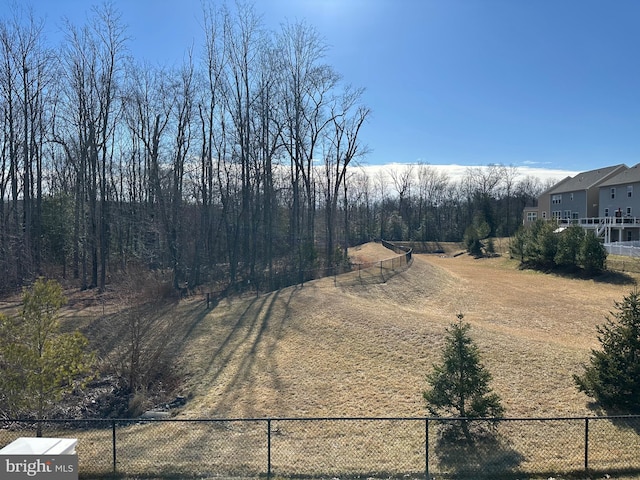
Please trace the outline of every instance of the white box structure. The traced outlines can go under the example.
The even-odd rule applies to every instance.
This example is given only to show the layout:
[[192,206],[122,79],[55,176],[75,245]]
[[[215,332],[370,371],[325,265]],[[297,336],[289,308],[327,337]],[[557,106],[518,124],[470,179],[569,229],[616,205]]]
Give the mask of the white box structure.
[[20,437],[0,450],[0,455],[71,455],[76,453],[77,439],[48,438],[34,437]]

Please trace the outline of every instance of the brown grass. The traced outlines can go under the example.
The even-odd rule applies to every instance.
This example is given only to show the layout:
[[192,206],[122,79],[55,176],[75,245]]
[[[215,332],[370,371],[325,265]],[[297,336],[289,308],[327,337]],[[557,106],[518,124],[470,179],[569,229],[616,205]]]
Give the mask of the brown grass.
[[[482,360],[493,375],[493,388],[502,398],[508,417],[592,416],[588,398],[577,391],[571,378],[589,358],[590,349],[598,347],[595,328],[613,308],[613,303],[631,291],[633,285],[569,278],[518,269],[516,264],[505,257],[476,260],[468,256],[415,255],[412,266],[382,282],[376,270],[359,276],[330,277],[263,295],[223,300],[210,311],[201,297],[193,297],[171,306],[172,337],[167,341],[187,376],[182,393],[190,397],[186,406],[176,414],[178,418],[260,418],[265,417],[426,416],[422,393],[427,386],[425,376],[440,355],[445,329],[461,312],[472,326],[471,334],[481,350]],[[377,244],[366,244],[349,253],[363,263],[390,258],[390,251]],[[82,325],[94,314],[97,318],[104,307],[98,302],[79,311]],[[175,425],[153,427],[161,438],[189,436],[176,431]],[[549,437],[542,432],[530,440],[544,447]],[[295,439],[293,424],[279,442]],[[144,425],[128,427],[127,432],[148,429]],[[420,450],[409,463],[420,465]],[[282,446],[283,465],[290,452]],[[405,447],[398,445],[399,456]],[[367,434],[362,441],[374,438]]]
[[[576,390],[570,377],[588,360],[590,348],[597,347],[595,327],[613,307],[614,302],[630,291],[631,286],[565,278],[529,271],[520,271],[506,258],[475,260],[466,255],[452,257],[415,255],[413,267],[383,283],[342,285],[331,277],[254,298],[225,301],[209,312],[201,312],[197,323],[192,323],[180,358],[191,377],[188,387],[194,398],[181,415],[190,417],[335,416],[398,416],[426,414],[421,395],[426,386],[424,377],[440,354],[444,330],[460,311],[473,326],[471,331],[494,378],[493,386],[503,399],[509,416],[557,416],[589,414],[588,399]],[[356,251],[361,258],[388,258],[388,251],[373,243]]]

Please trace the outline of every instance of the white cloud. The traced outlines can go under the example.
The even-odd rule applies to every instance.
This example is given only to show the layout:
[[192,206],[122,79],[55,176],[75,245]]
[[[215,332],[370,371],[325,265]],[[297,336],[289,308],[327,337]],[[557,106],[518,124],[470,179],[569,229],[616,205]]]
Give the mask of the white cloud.
[[[528,176],[539,178],[543,183],[548,180],[559,181],[568,176],[574,176],[579,172],[575,171],[527,166],[517,166],[516,169],[518,176],[516,180],[524,178]],[[363,171],[373,179],[381,172],[389,176],[389,172],[407,168],[412,165],[416,168],[417,164],[399,163],[391,163],[382,165],[361,165],[355,168]],[[449,177],[451,181],[458,181],[463,178],[469,168],[488,168],[485,166],[475,166],[471,167],[457,164],[441,165],[425,164],[437,171],[446,173]]]

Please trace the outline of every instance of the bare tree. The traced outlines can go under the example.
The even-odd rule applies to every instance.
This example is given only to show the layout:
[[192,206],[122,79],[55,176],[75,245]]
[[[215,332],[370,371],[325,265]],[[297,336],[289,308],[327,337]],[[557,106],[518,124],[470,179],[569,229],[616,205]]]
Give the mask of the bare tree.
[[446,173],[437,171],[433,166],[422,164],[418,164],[417,169],[418,193],[418,215],[422,241],[431,240],[441,240],[440,236],[435,232],[441,231],[441,217],[439,213],[449,178]]
[[[32,11],[14,7],[11,20],[0,23],[0,105],[2,109],[4,127],[2,137],[2,157],[3,169],[0,184],[2,191],[1,207],[3,231],[1,244],[9,255],[3,258],[15,259],[15,266],[5,265],[5,275],[19,282],[29,279],[41,271],[41,239],[44,145],[47,134],[49,93],[47,88],[53,77],[51,54],[45,45],[43,35],[44,21],[35,18]],[[5,220],[4,207],[5,192],[10,183],[11,200],[9,217]]]
[[202,82],[198,107],[198,115],[201,133],[200,164],[200,193],[201,203],[200,226],[200,239],[194,252],[193,273],[192,282],[199,282],[201,263],[215,262],[222,233],[222,216],[217,207],[220,189],[216,187],[220,178],[220,158],[224,158],[225,130],[220,124],[219,120],[224,119],[223,98],[225,94],[223,73],[225,68],[226,56],[223,31],[226,12],[215,9],[210,5],[203,10],[204,19],[205,49],[202,68]]
[[[1,199],[3,228],[1,230],[4,263],[3,267],[9,284],[13,281],[20,281],[24,276],[24,260],[18,248],[22,231],[18,208],[19,192],[19,138],[20,130],[18,97],[16,91],[19,84],[17,68],[14,64],[13,28],[8,23],[4,22],[0,24],[1,55],[0,86],[2,93],[2,109],[3,117],[2,156],[3,194]],[[8,209],[5,217],[4,208],[5,192],[8,185],[10,186]],[[9,263],[9,258],[15,258],[15,263]]]
[[360,130],[369,114],[369,109],[361,104],[363,89],[354,89],[347,87],[332,109],[330,114],[331,126],[326,135],[329,144],[325,158],[325,195],[326,203],[325,207],[327,231],[327,260],[331,263],[334,253],[334,243],[336,239],[336,227],[335,223],[339,196],[342,188],[343,192],[344,235],[343,250],[345,257],[349,242],[348,235],[349,231],[347,186],[346,177],[348,167],[353,160],[366,152],[366,147],[362,146],[359,140]]
[[260,250],[258,255],[267,271],[269,285],[273,284],[274,254],[274,243],[276,239],[275,228],[278,214],[274,175],[274,167],[278,166],[277,156],[283,151],[281,144],[282,125],[282,111],[279,107],[281,90],[278,85],[281,57],[276,47],[266,39],[265,44],[261,50],[261,66],[258,81],[258,93],[255,104],[253,117],[256,149],[253,168],[260,178],[257,183],[262,186],[258,193],[258,197],[254,205],[253,221],[254,234]]
[[255,157],[254,141],[255,137],[252,106],[258,97],[258,82],[261,63],[261,52],[264,42],[260,19],[252,7],[247,5],[239,5],[237,15],[226,15],[224,22],[224,37],[226,58],[225,67],[226,93],[224,101],[231,122],[230,149],[232,163],[238,165],[240,178],[240,202],[236,218],[228,232],[233,234],[227,238],[228,252],[230,262],[230,279],[234,283],[240,258],[240,249],[243,253],[242,256],[248,258],[249,269],[252,275],[255,265],[256,232],[253,228],[253,207],[257,193],[260,188],[253,161]]
[[[181,171],[175,172],[173,163],[177,163],[180,171],[182,156],[174,152],[171,137],[174,127],[177,139],[180,121],[175,121],[176,109],[180,112],[179,83],[174,82],[168,72],[161,68],[153,68],[147,65],[142,67],[133,68],[131,72],[125,113],[128,126],[133,136],[140,142],[141,154],[148,171],[148,192],[146,196],[149,210],[147,214],[154,218],[158,218],[160,230],[167,246],[170,265],[173,269],[173,284],[176,289],[180,279],[176,268],[177,262],[177,240],[172,222],[177,215],[173,209],[172,201],[180,187]],[[175,154],[174,162],[169,159]]]
[[467,197],[469,212],[469,218],[478,217],[482,221],[486,222],[489,227],[491,236],[496,233],[496,227],[494,207],[492,201],[495,197],[499,187],[504,178],[504,171],[505,167],[501,165],[491,164],[490,165],[481,167],[469,167],[466,172],[464,183]]
[[388,186],[389,178],[383,170],[378,170],[374,179],[374,186],[376,194],[377,202],[379,206],[377,209],[377,216],[379,223],[378,235],[380,239],[384,239],[386,234],[385,227],[385,211],[387,203],[389,202]]
[[504,207],[505,211],[504,217],[505,221],[505,225],[503,234],[508,237],[512,234],[514,229],[511,227],[514,223],[512,220],[512,205],[514,189],[516,186],[516,180],[520,175],[517,166],[512,165],[502,168],[502,181],[503,197],[505,205]]
[[374,203],[373,194],[373,186],[372,181],[368,174],[362,169],[356,171],[351,175],[346,178],[348,185],[349,199],[349,203],[354,214],[350,224],[353,235],[352,239],[356,244],[370,241],[375,235],[375,224],[373,212]]
[[171,192],[170,243],[170,252],[172,256],[174,275],[174,287],[177,287],[180,280],[186,279],[186,274],[183,270],[184,256],[184,246],[182,242],[186,234],[182,227],[183,223],[182,218],[183,187],[185,172],[185,164],[190,153],[192,134],[191,130],[194,113],[194,68],[190,57],[188,62],[181,68],[179,76],[180,82],[177,86],[175,105],[175,127],[173,169]]
[[412,225],[411,218],[411,207],[412,197],[411,190],[414,180],[414,164],[409,164],[402,168],[392,169],[390,172],[391,179],[399,198],[399,209],[400,217],[404,225],[411,229]]
[[323,132],[331,120],[326,111],[332,99],[331,95],[339,80],[337,73],[328,65],[321,63],[326,50],[326,46],[314,28],[304,23],[284,24],[279,40],[279,50],[282,55],[282,73],[283,103],[285,123],[282,129],[282,141],[290,160],[290,172],[293,197],[290,232],[290,246],[298,252],[299,266],[300,270],[306,268],[312,254],[315,233],[316,182],[314,164],[317,149],[321,143]]
[[[118,91],[119,76],[123,67],[126,36],[118,12],[108,4],[99,9],[95,8],[92,16],[84,27],[80,29],[67,21],[67,39],[64,59],[67,81],[66,110],[70,127],[67,138],[60,139],[68,151],[76,150],[72,158],[76,157],[76,219],[81,219],[86,212],[88,218],[87,225],[81,229],[86,233],[86,242],[81,241],[79,227],[76,232],[76,270],[81,250],[83,270],[83,287],[105,287],[109,245],[109,180],[107,176],[110,170],[111,156],[111,144],[117,118],[116,96]],[[87,280],[87,254],[90,258],[91,280]]]

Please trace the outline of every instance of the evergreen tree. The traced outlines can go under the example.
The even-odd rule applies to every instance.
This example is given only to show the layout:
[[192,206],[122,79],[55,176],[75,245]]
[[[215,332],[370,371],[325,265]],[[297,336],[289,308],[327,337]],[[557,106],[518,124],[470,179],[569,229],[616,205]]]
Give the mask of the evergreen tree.
[[573,225],[560,233],[557,245],[557,250],[554,259],[555,263],[559,266],[570,267],[576,267],[578,264],[578,258],[585,235],[585,230],[581,227],[577,225]]
[[486,247],[485,246],[486,253],[488,256],[492,256],[496,254],[495,247],[494,238],[490,236],[487,240]]
[[472,224],[468,226],[465,230],[463,238],[468,253],[476,257],[480,257],[483,256],[483,247],[482,240],[488,238],[492,229],[489,224],[485,219],[481,212],[477,212],[474,216]]
[[[432,373],[427,376],[427,381],[432,387],[423,393],[429,413],[436,416],[445,415],[466,418],[500,417],[504,412],[499,396],[491,390],[489,383],[491,379],[491,375],[480,362],[480,354],[478,348],[469,336],[470,325],[463,322],[464,314],[457,314],[458,322],[451,324],[447,331],[446,342],[442,355],[442,362],[435,365]],[[466,440],[472,441],[472,432],[468,421],[448,423],[450,433],[463,434]],[[474,425],[480,427],[481,423],[475,421]]]
[[616,311],[606,318],[606,323],[597,327],[598,339],[602,347],[602,350],[592,350],[589,365],[585,365],[585,370],[582,376],[574,375],[574,380],[578,389],[594,399],[605,409],[618,409],[631,413],[640,413],[640,295],[637,288],[620,302],[615,302]]
[[510,257],[519,260],[521,264],[525,262],[525,258],[526,246],[530,240],[529,235],[529,230],[522,226],[521,226],[510,240],[509,249],[510,253]]
[[586,232],[582,240],[578,257],[579,263],[588,274],[598,274],[602,272],[606,269],[606,264],[607,252],[602,243],[595,235],[593,232]]
[[[38,419],[45,418],[49,407],[59,401],[63,394],[73,389],[77,378],[89,373],[93,356],[85,351],[89,342],[80,332],[59,334],[58,310],[67,302],[57,281],[38,279],[30,289],[25,289],[23,296],[23,306],[19,315],[14,317],[0,316],[0,364],[3,373],[0,377],[0,405],[11,415],[34,415]],[[42,433],[38,423],[38,436]]]
[[532,264],[540,268],[555,268],[555,257],[557,252],[558,236],[555,232],[558,225],[554,222],[539,220],[533,225],[537,228],[533,231],[532,242],[528,243],[527,254]]
[[483,253],[482,250],[482,243],[478,235],[476,230],[473,226],[469,226],[465,231],[464,238],[465,245],[468,253],[473,256],[477,258],[481,257]]
[[606,263],[607,253],[603,245],[593,232],[587,231],[576,225],[571,226],[563,231],[557,232],[557,223],[539,220],[527,228],[521,227],[510,241],[510,254],[512,258],[519,259],[522,265],[542,269],[553,269],[558,267],[581,268],[588,274],[593,275],[599,274],[606,269]]

